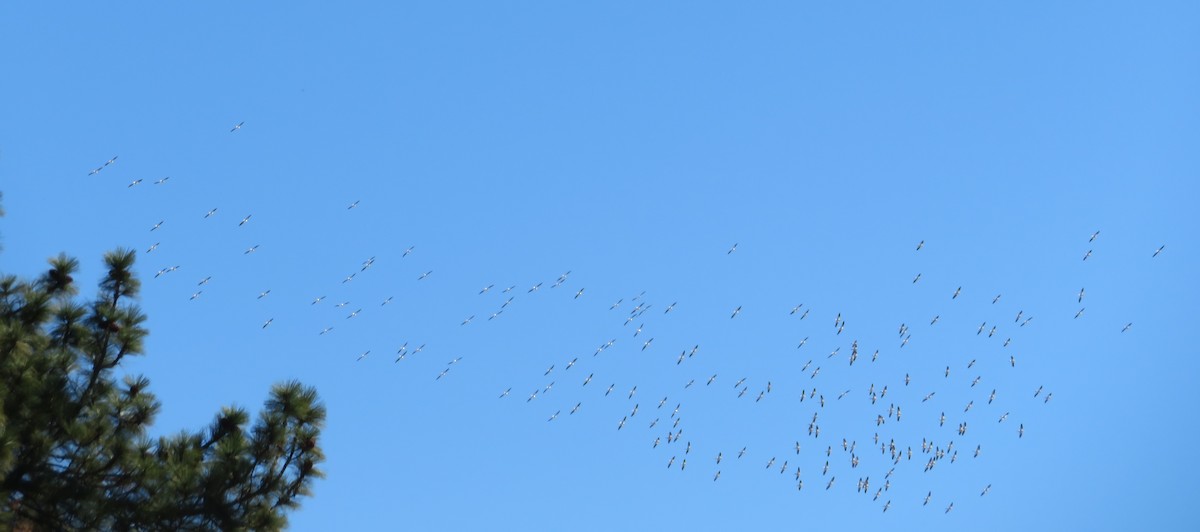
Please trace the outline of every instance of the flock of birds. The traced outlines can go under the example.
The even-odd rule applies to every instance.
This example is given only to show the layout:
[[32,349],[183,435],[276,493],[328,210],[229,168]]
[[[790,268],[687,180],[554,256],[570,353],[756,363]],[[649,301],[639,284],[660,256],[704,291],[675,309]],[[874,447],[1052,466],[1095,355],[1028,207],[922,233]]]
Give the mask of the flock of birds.
[[[911,481],[917,468],[924,474],[950,467],[961,458],[978,459],[984,452],[984,441],[970,440],[976,424],[989,423],[1011,427],[1011,437],[1019,439],[1025,436],[1025,423],[1009,420],[1011,411],[996,408],[998,402],[1012,406],[1029,401],[1047,405],[1054,394],[1040,386],[1034,390],[1014,391],[983,385],[985,381],[1004,382],[1004,378],[992,378],[987,372],[1016,371],[1018,359],[1014,353],[998,360],[951,360],[937,375],[896,373],[889,382],[872,383],[856,393],[822,377],[822,367],[874,364],[886,348],[867,347],[847,333],[847,317],[837,312],[828,331],[838,343],[830,353],[808,360],[791,379],[754,381],[746,377],[732,379],[731,399],[759,402],[782,395],[798,409],[811,409],[797,430],[801,437],[761,455],[748,445],[720,448],[689,440],[681,414],[687,412],[685,401],[656,396],[642,408],[637,384],[618,392],[616,384],[593,384],[600,359],[620,341],[616,337],[598,344],[591,356],[575,356],[549,365],[541,374],[530,376],[543,382],[527,393],[509,386],[498,393],[498,400],[532,404],[554,391],[555,381],[575,375],[570,385],[601,400],[627,401],[627,413],[611,420],[614,430],[628,432],[635,422],[646,427],[646,445],[661,456],[664,468],[681,472],[702,468],[718,483],[724,471],[755,461],[763,469],[788,477],[794,490],[802,491],[815,483],[818,489],[834,490],[839,476],[852,478],[857,493],[870,497],[886,513],[892,506],[892,481]],[[659,354],[651,325],[658,319],[667,319],[679,304],[678,300],[656,310],[643,293],[613,302],[607,310],[616,315],[611,325],[633,338],[632,352],[645,356]],[[863,429],[874,434],[859,447],[857,438],[821,432],[826,405],[849,397],[875,412]],[[975,335],[1008,348],[1014,335],[1030,324],[1034,317],[1020,310],[1004,319],[994,312],[974,329]],[[524,288],[490,284],[477,290],[480,296],[498,293],[503,300],[485,319],[498,320],[519,293],[531,296],[543,289],[543,281]],[[927,423],[929,433],[918,442],[891,430],[904,419],[906,411],[918,411],[916,423]],[[351,321],[366,311],[346,300],[328,304],[326,295],[314,295],[310,305],[331,305]],[[717,374],[688,380],[678,390],[707,389],[719,394],[725,378]],[[701,345],[675,346],[669,356],[677,368],[699,356]],[[914,326],[901,322],[896,329],[895,352],[903,352],[915,333]],[[798,304],[786,311],[790,319],[806,320],[811,314],[826,320],[825,312]],[[574,405],[548,413],[547,423],[579,414],[585,401],[572,399]],[[962,404],[939,403],[938,390],[965,391],[971,398]],[[407,341],[395,351],[393,362],[399,363],[424,351],[425,344],[410,347]],[[340,281],[344,285],[374,267],[377,258],[369,257]],[[463,360],[462,356],[451,359],[432,379],[440,382]],[[201,277],[189,299],[200,299],[212,276]],[[1077,292],[1075,320],[1084,316],[1085,286]],[[547,289],[557,289],[569,281],[570,270],[556,278]],[[910,504],[925,506],[935,503],[932,490]],[[946,514],[955,509],[954,496],[940,497]],[[115,155],[87,175],[96,175],[117,162]],[[181,270],[178,265],[156,270],[155,279]],[[945,296],[952,302],[965,295],[961,285]],[[743,306],[728,309],[728,320],[739,320]],[[338,324],[332,323],[315,332],[319,337],[332,333]],[[253,214],[246,214],[237,221],[237,228],[253,223]],[[576,289],[571,300],[586,300],[586,288]],[[479,316],[466,315],[458,326],[469,327]],[[980,483],[978,497],[987,496],[993,485]],[[803,353],[810,336],[803,337],[794,348]],[[148,228],[155,235],[167,220],[159,220]],[[943,316],[936,313],[927,326],[936,328]],[[217,217],[218,207],[203,213],[204,220]],[[260,327],[267,330],[276,320],[266,316]],[[358,363],[370,358],[370,349],[356,356]],[[1000,309],[1001,294],[996,294],[989,303]],[[245,256],[257,252],[258,243],[244,249]],[[432,269],[415,277],[418,282],[431,277]],[[154,253],[162,243],[154,242],[144,252]],[[387,306],[394,298],[381,296],[379,306]],[[270,288],[258,292],[257,299],[270,297]],[[1098,230],[1087,239],[1090,246],[1098,240]],[[416,248],[409,245],[400,257],[408,257]],[[920,285],[923,276],[918,272],[910,283]],[[1088,262],[1094,251],[1088,248],[1081,259]],[[730,256],[739,250],[736,242],[725,253]],[[1150,257],[1158,257],[1166,247],[1160,245]],[[924,239],[914,247],[919,254],[925,247]],[[234,134],[242,129],[244,121],[229,130]],[[1127,322],[1119,332],[1128,332],[1133,324]],[[153,184],[165,185],[170,178],[164,177]],[[356,209],[360,202],[353,201],[345,209]],[[127,186],[139,186],[144,180],[136,179]]]

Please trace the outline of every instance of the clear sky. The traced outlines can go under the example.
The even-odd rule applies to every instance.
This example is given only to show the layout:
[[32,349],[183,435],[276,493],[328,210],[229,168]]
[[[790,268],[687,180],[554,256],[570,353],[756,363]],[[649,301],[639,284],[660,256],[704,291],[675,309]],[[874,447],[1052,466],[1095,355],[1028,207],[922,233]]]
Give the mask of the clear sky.
[[[94,287],[104,250],[136,247],[149,329],[148,354],[125,368],[149,376],[164,408],[154,428],[162,434],[202,426],[225,404],[261,406],[271,383],[295,377],[316,387],[328,406],[326,478],[291,518],[294,530],[748,530],[769,527],[860,530],[1173,530],[1194,526],[1197,356],[1194,348],[1200,155],[1200,6],[1194,2],[742,2],[233,2],[5,3],[0,9],[0,184],[8,216],[0,221],[0,270],[32,277],[59,251],[82,260],[81,282]],[[946,453],[930,472],[922,439]],[[905,452],[898,464],[874,440]]]

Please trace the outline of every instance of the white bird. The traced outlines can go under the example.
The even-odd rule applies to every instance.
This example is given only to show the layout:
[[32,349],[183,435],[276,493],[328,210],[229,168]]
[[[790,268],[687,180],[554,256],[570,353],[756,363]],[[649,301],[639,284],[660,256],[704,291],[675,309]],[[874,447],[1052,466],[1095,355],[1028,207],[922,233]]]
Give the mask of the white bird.
[[258,295],[257,299],[261,299],[267,296],[271,291],[270,289],[269,289],[262,292]]
[[206,219],[212,216],[218,210],[217,208],[213,208],[206,213],[204,217]]
[[349,319],[357,316],[362,310],[363,309],[357,309],[348,315],[346,319]]
[[1123,333],[1127,331],[1131,328],[1132,324],[1131,322],[1129,323],[1127,323],[1123,328],[1121,332]]
[[240,130],[244,124],[244,120],[235,125],[230,131],[231,133]]
[[444,377],[450,371],[448,367],[447,369],[445,369],[441,372],[439,374],[435,379],[436,380],[440,380],[440,378]]
[[557,411],[546,421],[552,421],[557,418],[561,411]]
[[147,249],[146,253],[148,253],[152,252],[158,248],[160,244],[161,243],[155,243]]
[[742,308],[741,306],[738,306],[733,312],[731,316],[731,319],[737,316],[740,312]]
[[[335,308],[342,308],[346,306],[351,302],[348,301],[346,301],[335,305]],[[321,297],[324,298],[324,296]]]
[[931,499],[932,495],[932,491],[929,491],[926,497],[925,497],[923,505],[927,505]]
[[582,288],[575,294],[574,299],[578,299],[584,292],[584,288]]
[[1076,314],[1074,317],[1076,319],[1082,315],[1085,309],[1083,308],[1081,308]]
[[416,246],[410,246],[402,253],[402,258],[407,256],[412,253],[412,252],[415,247]]
[[393,300],[393,296],[390,296],[384,300],[381,304],[381,306],[384,306],[388,304]]
[[360,361],[369,355],[370,351],[371,350],[368,350],[358,357],[356,361]]
[[807,308],[804,313],[801,315],[800,319],[802,320],[806,318],[809,313],[809,311]]
[[361,200],[357,200],[355,201],[349,205],[347,209],[353,209],[357,207],[359,205],[360,201]]
[[654,338],[652,337],[645,342],[642,348],[642,352],[643,351],[653,342]]
[[936,315],[931,321],[930,325],[932,325],[936,323],[939,319],[940,317],[940,315]]
[[1085,289],[1083,288],[1082,287],[1078,294],[1078,302],[1081,302],[1085,294]]
[[418,280],[422,280],[428,277],[432,272],[432,270],[425,272],[418,277]]
[[671,312],[672,309],[676,306],[677,302],[674,302],[671,304],[665,309],[664,314]]
[[153,231],[159,228],[164,222],[165,221],[160,221],[153,226],[150,231]]
[[1100,231],[1097,231],[1093,233],[1089,239],[1089,243],[1094,241],[1100,233]]
[[[635,395],[637,390],[637,386],[635,384],[631,390],[627,398],[630,399]],[[635,413],[636,411],[636,405],[635,407]]]
[[709,378],[705,386],[710,385],[714,382],[717,377],[717,374],[715,374]]
[[1165,246],[1165,245],[1159,247],[1154,253],[1153,252],[1152,258],[1156,257],[1164,250]]
[[1083,258],[1084,262],[1085,261],[1091,256],[1092,252],[1092,250],[1088,250],[1085,254]]
[[914,284],[918,282],[921,277],[921,275],[922,274],[918,273],[912,282]]
[[502,393],[499,397],[499,398],[503,398],[507,396],[508,396],[511,391],[512,388],[511,387],[502,392]]
[[127,187],[127,188],[131,188],[143,182],[143,181],[144,180],[139,178],[131,182]]
[[155,181],[154,184],[159,185],[159,184],[163,184],[170,179],[170,176],[166,176],[168,177],[165,177]]
[[921,241],[920,241],[916,249],[918,251],[923,248],[925,241],[923,240]]
[[238,225],[239,227],[244,225],[251,219],[252,215],[247,215],[240,221]]
[[957,288],[952,296],[952,299],[956,299],[960,293],[962,288],[961,286]]
[[540,282],[535,285],[534,285],[529,289],[527,293],[531,293],[535,291],[539,290],[543,283]]
[[320,335],[324,335],[332,331],[333,329],[333,327],[326,327],[318,334]]
[[999,294],[993,299],[992,304],[995,304],[1001,297],[1001,295]]
[[189,300],[193,300],[198,298],[201,295],[202,291],[198,291],[193,294],[192,295]]
[[611,393],[615,386],[615,384],[613,384],[609,386],[605,393],[605,396],[607,396]]
[[258,244],[257,244],[253,246],[244,251],[244,254],[249,254],[254,252],[258,249],[260,245]]
[[200,281],[198,284],[198,286],[200,286],[206,284],[211,280],[211,276],[208,276]]
[[569,415],[572,415],[578,411],[581,406],[581,402],[577,402],[577,404],[573,407],[569,413]]
[[953,502],[951,502],[947,508],[946,507],[945,513],[949,513],[953,508]]
[[273,321],[273,318],[271,318],[267,320],[262,326],[263,329],[267,328]]
[[627,420],[627,417],[623,417],[623,419],[619,422],[618,429],[618,430],[622,429]]
[[738,245],[736,242],[727,252],[727,255],[732,253],[733,252],[737,249]]
[[469,323],[474,319],[475,315],[471,315],[462,321],[460,325],[465,325]]
[[985,495],[990,491],[991,485],[992,484],[988,484],[983,490],[980,495],[981,497]]
[[585,386],[591,381],[594,375],[594,373],[592,373],[585,379],[582,385]]

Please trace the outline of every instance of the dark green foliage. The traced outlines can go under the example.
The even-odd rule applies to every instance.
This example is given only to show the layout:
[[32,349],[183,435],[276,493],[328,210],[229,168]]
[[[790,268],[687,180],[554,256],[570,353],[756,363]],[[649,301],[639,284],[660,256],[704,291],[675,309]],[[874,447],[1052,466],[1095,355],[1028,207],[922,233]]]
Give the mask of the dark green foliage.
[[119,249],[104,256],[107,271],[95,299],[79,302],[73,276],[79,262],[61,255],[50,260],[50,269],[31,283],[0,274],[0,502],[0,530],[267,530],[285,527],[287,511],[298,507],[298,499],[310,494],[311,482],[323,475],[316,466],[324,460],[317,440],[326,415],[314,389],[293,381],[275,386],[255,422],[244,409],[225,407],[207,429],[151,440],[145,433],[160,408],[144,376],[114,376],[124,357],[142,355],[145,317],[133,302],[141,285],[132,272],[136,253]]

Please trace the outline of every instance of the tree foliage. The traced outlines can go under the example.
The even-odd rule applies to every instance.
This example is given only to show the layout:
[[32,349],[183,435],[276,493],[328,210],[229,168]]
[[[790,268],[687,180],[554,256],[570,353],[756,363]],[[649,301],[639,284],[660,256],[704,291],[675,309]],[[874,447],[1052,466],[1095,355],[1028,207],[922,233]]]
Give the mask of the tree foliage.
[[124,358],[143,354],[145,316],[134,302],[141,284],[132,271],[136,253],[119,249],[104,256],[106,271],[94,300],[79,300],[74,278],[79,262],[62,255],[49,260],[51,268],[32,282],[0,274],[0,500],[0,529],[51,530],[276,530],[286,525],[286,515],[310,489],[313,480],[323,475],[316,466],[324,460],[317,441],[326,413],[314,389],[293,381],[275,385],[254,423],[245,409],[225,406],[206,429],[151,439],[145,433],[160,407],[143,375],[115,375]]

